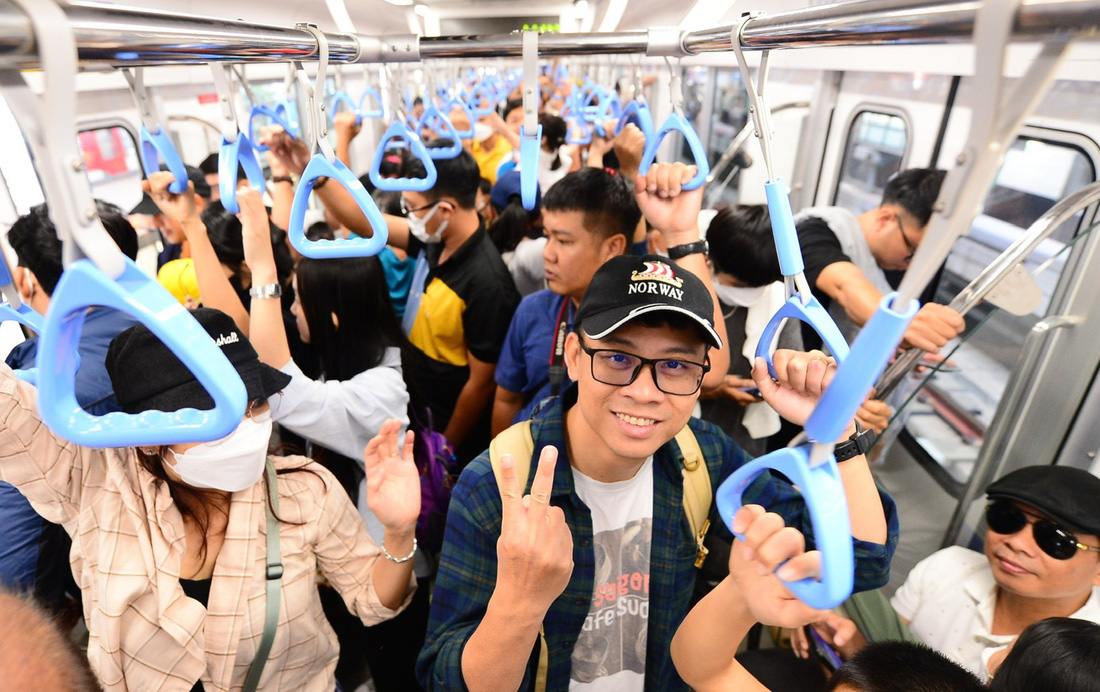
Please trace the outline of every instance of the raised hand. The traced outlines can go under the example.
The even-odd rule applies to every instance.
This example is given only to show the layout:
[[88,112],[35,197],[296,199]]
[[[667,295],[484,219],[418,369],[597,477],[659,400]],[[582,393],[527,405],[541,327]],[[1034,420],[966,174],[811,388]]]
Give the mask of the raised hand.
[[388,532],[412,535],[420,512],[421,493],[419,473],[415,463],[413,453],[414,433],[408,430],[402,444],[399,438],[400,422],[396,419],[390,419],[384,422],[378,434],[368,443],[364,454],[368,506]]
[[197,219],[199,215],[195,199],[194,184],[188,181],[186,192],[178,194],[169,191],[168,186],[175,181],[174,175],[167,171],[157,171],[141,183],[142,189],[149,194],[159,209],[168,217],[178,222],[186,228],[186,221]]
[[498,566],[496,594],[506,599],[505,603],[520,604],[531,612],[545,614],[554,600],[563,592],[573,571],[573,544],[571,534],[562,510],[549,504],[557,458],[557,448],[547,445],[542,450],[530,495],[524,496],[516,474],[514,459],[509,455],[503,455],[500,466],[500,489],[502,504],[501,534],[497,544]]
[[273,255],[270,226],[266,209],[263,203],[262,194],[251,187],[245,187],[236,192],[240,211],[237,215],[242,224],[242,236],[245,259],[256,281],[271,279],[275,272],[275,261]]
[[817,350],[804,352],[781,349],[774,352],[773,363],[779,380],[773,380],[763,358],[756,358],[752,374],[753,378],[765,401],[783,418],[797,425],[804,425],[816,406],[822,394],[834,377],[837,367],[834,359]]
[[280,161],[286,170],[300,176],[308,164],[310,159],[309,147],[303,141],[294,138],[284,131],[280,129],[267,132],[261,139],[261,143],[268,145],[270,153]]
[[[620,164],[620,173],[629,180],[636,180],[645,148],[645,135],[634,123],[629,123],[614,137],[613,147]],[[616,126],[615,121],[610,121],[605,124],[605,130],[613,133]]]
[[696,167],[677,162],[652,164],[644,177],[639,175],[635,180],[635,193],[637,201],[646,219],[665,236],[669,247],[684,243],[682,236],[691,236],[686,242],[698,239],[698,217],[702,201],[703,187],[690,191],[683,191],[682,186],[693,178],[697,171]]
[[[814,628],[824,641],[832,646],[845,660],[861,648],[865,643],[855,623],[833,611],[826,611],[823,618],[808,625]],[[791,631],[791,643],[792,649],[798,658],[809,659],[810,642],[803,628],[796,628]]]

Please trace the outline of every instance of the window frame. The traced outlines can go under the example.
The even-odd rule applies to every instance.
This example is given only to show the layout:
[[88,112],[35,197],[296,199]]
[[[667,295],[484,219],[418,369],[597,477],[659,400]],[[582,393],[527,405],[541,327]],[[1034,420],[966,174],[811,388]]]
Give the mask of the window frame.
[[830,204],[836,205],[843,178],[844,166],[852,139],[853,129],[859,118],[865,114],[871,114],[898,117],[903,121],[905,128],[905,146],[901,159],[899,170],[905,170],[909,165],[909,161],[912,151],[912,138],[913,126],[912,119],[907,111],[901,107],[872,102],[860,102],[854,106],[845,123],[845,136],[837,163],[834,186],[830,199]]

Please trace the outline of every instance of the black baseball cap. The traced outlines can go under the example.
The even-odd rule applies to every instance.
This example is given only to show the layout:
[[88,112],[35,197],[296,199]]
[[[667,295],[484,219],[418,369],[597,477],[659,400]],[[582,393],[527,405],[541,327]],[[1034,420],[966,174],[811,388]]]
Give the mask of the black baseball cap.
[[[105,365],[113,386],[117,402],[124,412],[133,414],[148,410],[173,411],[188,408],[206,410],[214,408],[214,401],[187,366],[145,325],[138,324],[120,333],[110,343],[105,360]],[[249,401],[268,398],[286,387],[293,378],[261,362],[255,350],[227,314],[211,308],[199,308],[190,312],[214,340],[237,371],[245,385]]]
[[1025,467],[1012,472],[988,486],[986,493],[989,498],[1014,500],[1038,510],[1060,525],[1077,532],[1100,536],[1100,478],[1082,469],[1060,466],[1046,465]]
[[[193,184],[195,193],[209,202],[212,195],[212,188],[206,180],[205,175],[199,168],[185,164],[188,180]],[[132,215],[137,214],[152,216],[161,213],[160,209],[147,193],[143,193],[142,199],[128,214]],[[166,166],[162,165],[160,170],[164,171],[168,170]]]
[[714,303],[709,291],[699,278],[659,255],[650,254],[643,256],[630,255],[614,257],[603,264],[594,275],[578,308],[575,321],[577,328],[583,327],[585,335],[593,339],[602,339],[631,320],[648,313],[664,311],[679,313],[688,317],[699,326],[708,344],[721,349],[722,342],[713,325]]

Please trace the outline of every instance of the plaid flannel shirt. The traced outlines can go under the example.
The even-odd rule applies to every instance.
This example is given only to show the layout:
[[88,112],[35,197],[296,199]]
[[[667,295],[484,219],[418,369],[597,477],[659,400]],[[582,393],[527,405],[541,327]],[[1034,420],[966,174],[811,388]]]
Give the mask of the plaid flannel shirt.
[[[453,492],[425,646],[418,661],[418,677],[426,690],[467,690],[461,671],[462,650],[484,616],[496,579],[496,546],[501,524],[501,501],[487,451],[465,468]],[[673,635],[688,612],[696,577],[696,544],[683,509],[682,456],[675,441],[668,442],[654,453],[653,512],[645,690],[688,690],[674,668],[669,651]],[[555,600],[543,620],[549,653],[548,691],[569,689],[572,652],[589,611],[594,585],[595,560],[591,514],[575,492],[566,449],[563,412],[577,400],[577,385],[572,385],[559,398],[547,400],[532,418],[532,433],[535,443],[532,465],[543,446],[554,445],[559,452],[550,504],[561,507],[573,537],[575,570],[564,592]],[[889,495],[880,492],[889,532],[887,544],[881,545],[854,540],[856,564],[855,589],[863,592],[886,584],[898,534],[896,507]],[[812,521],[799,493],[789,484],[765,472],[744,492],[745,503],[758,503],[785,517],[787,525],[800,529],[812,545]],[[696,437],[714,487],[750,459],[718,427],[694,418],[689,424]],[[532,689],[539,647],[536,641],[521,690]],[[712,501],[710,530],[730,536]]]

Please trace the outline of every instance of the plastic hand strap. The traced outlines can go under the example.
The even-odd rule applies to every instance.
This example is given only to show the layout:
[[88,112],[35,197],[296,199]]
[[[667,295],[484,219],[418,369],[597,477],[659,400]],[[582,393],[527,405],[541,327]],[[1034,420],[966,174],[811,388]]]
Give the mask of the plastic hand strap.
[[468,129],[461,130],[454,126],[453,121],[451,123],[458,137],[462,139],[472,139],[475,133],[474,128],[474,124],[476,120],[475,114],[469,104],[460,96],[454,96],[445,105],[444,110],[448,116],[448,120],[450,120],[449,115],[456,108],[461,108],[466,115],[469,125]]
[[234,141],[230,142],[223,138],[219,152],[218,172],[221,201],[226,210],[233,213],[239,213],[239,206],[236,199],[236,194],[238,179],[238,164],[243,167],[250,185],[257,190],[262,192],[266,186],[263,171],[249,137],[242,132],[238,134]]
[[756,350],[756,357],[764,358],[772,377],[778,377],[772,361],[771,348],[785,319],[795,319],[810,325],[820,337],[838,363],[844,363],[849,353],[848,344],[828,312],[815,297],[810,296],[808,301],[804,304],[800,296],[796,295],[791,297],[773,316],[762,332]]
[[[253,145],[256,151],[263,152],[268,150],[267,145],[260,144],[255,132],[255,121],[257,116],[269,118],[274,123],[278,125],[292,138],[296,137],[286,117],[286,107],[281,105],[273,108],[261,104],[253,106],[249,118],[248,139]],[[283,110],[280,114],[280,108]]]
[[672,131],[679,131],[689,145],[697,170],[696,175],[681,187],[685,190],[695,190],[705,184],[710,168],[705,149],[693,127],[683,116],[676,112],[672,112],[654,137],[647,137],[645,150],[639,168],[639,175],[645,175],[656,158],[657,150],[664,137]]
[[900,312],[891,307],[898,298],[897,293],[891,293],[883,298],[877,311],[863,327],[829,386],[825,391],[805,425],[805,430],[812,440],[831,441],[838,439],[860,407],[901,341],[908,326],[919,309],[919,301],[913,300]]
[[765,190],[772,229],[781,271],[784,276],[791,277],[804,272],[804,264],[787,189],[781,178],[765,183]]
[[299,137],[299,128],[296,105],[292,102],[282,101],[275,106],[274,112],[276,116],[280,118],[289,125],[288,133],[295,137]]
[[[814,608],[831,610],[850,596],[854,583],[854,553],[846,497],[835,458],[830,455],[826,461],[812,468],[809,463],[810,444],[799,447],[780,449],[753,460],[738,469],[721,484],[716,494],[716,505],[721,518],[732,529],[734,513],[743,505],[743,493],[760,474],[773,469],[782,474],[801,491],[813,525],[813,542],[821,554],[821,579],[816,580],[808,578],[786,583],[788,587],[801,601]],[[743,541],[744,535],[734,534]]]
[[[358,111],[362,118],[380,119],[384,117],[383,99],[379,91],[373,87],[367,86],[360,98],[358,105]],[[372,98],[378,107],[369,109],[364,107],[368,98]]]
[[451,146],[427,148],[428,155],[433,159],[448,159],[457,157],[462,153],[463,149],[461,138],[448,117],[433,104],[427,107],[416,126],[416,131],[418,135],[424,128],[428,128],[440,138],[451,140]]
[[542,125],[538,125],[533,133],[528,134],[526,126],[521,127],[520,136],[520,151],[521,200],[524,207],[527,211],[532,211],[535,206],[538,192],[537,188],[538,182],[539,158],[541,150],[542,134]]
[[[17,308],[9,303],[2,303],[0,307],[0,322],[14,321],[24,325],[40,335],[44,332],[45,317],[25,303],[21,303]],[[37,386],[38,367],[31,368],[14,370],[15,375],[20,379]]]
[[[124,257],[125,268],[118,280],[111,280],[86,259],[72,263],[64,272],[54,292],[37,352],[40,374],[38,406],[41,418],[55,434],[82,446],[103,448],[200,442],[221,438],[236,429],[245,415],[247,391],[236,370],[202,326],[159,283],[140,270],[133,261]],[[216,404],[212,410],[185,409],[174,412],[147,411],[139,414],[112,413],[96,417],[85,412],[76,401],[75,384],[77,352],[87,307],[104,306],[124,312],[140,320],[188,367]]]
[[[398,119],[390,124],[376,148],[369,173],[370,179],[377,189],[389,191],[407,191],[424,192],[431,189],[436,184],[437,174],[436,167],[426,148],[416,133],[410,130]],[[380,168],[387,149],[387,144],[394,140],[398,140],[407,145],[410,154],[422,163],[426,171],[425,178],[386,178],[381,175]]]
[[141,147],[141,162],[147,178],[160,170],[159,162],[161,158],[175,179],[168,187],[169,191],[175,194],[181,194],[187,191],[188,180],[186,168],[166,131],[159,129],[155,132],[150,132],[144,124],[140,130],[139,135]]
[[348,94],[343,91],[339,91],[333,96],[332,111],[333,117],[337,113],[339,104],[344,104],[352,112],[356,115],[355,124],[360,125],[363,117],[359,111],[358,103]]
[[474,115],[480,118],[491,115],[496,111],[497,89],[491,82],[483,81],[473,91],[471,95],[471,105]]
[[568,123],[569,126],[567,131],[566,142],[573,145],[587,145],[591,143],[592,139],[592,132],[582,120],[578,118],[571,118]]
[[[350,257],[373,256],[385,247],[388,236],[388,228],[384,218],[371,197],[357,177],[338,158],[330,162],[323,154],[318,153],[312,157],[301,177],[295,192],[288,227],[288,236],[293,246],[304,256],[317,259],[337,257]],[[304,223],[309,197],[319,176],[334,179],[349,191],[370,224],[373,231],[371,238],[357,237],[330,240],[310,240],[306,237]]]
[[652,140],[655,134],[652,114],[645,102],[638,99],[635,99],[628,103],[622,110],[619,120],[615,130],[617,136],[627,124],[635,124],[642,132],[645,136],[647,143]]

